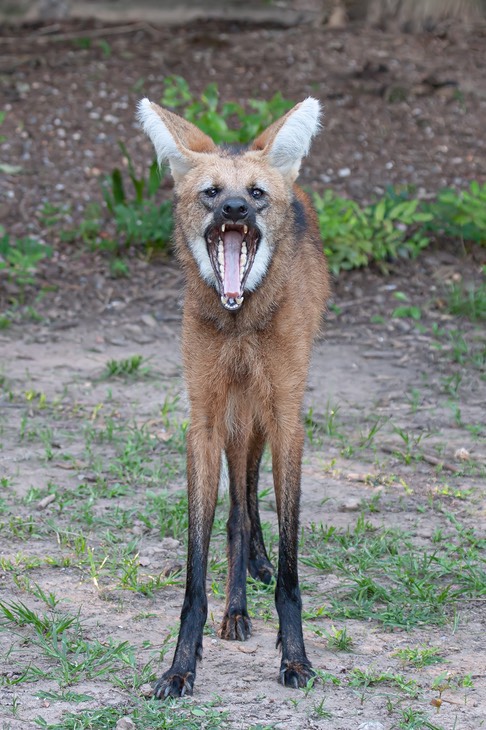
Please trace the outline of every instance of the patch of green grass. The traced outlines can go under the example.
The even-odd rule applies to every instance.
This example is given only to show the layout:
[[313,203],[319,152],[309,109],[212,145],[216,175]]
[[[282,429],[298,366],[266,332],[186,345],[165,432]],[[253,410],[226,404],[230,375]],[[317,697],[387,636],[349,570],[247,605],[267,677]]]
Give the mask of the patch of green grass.
[[417,682],[412,679],[408,679],[401,674],[388,671],[381,672],[376,670],[372,667],[367,667],[366,669],[354,668],[350,671],[348,681],[350,687],[362,691],[374,686],[385,684],[400,690],[410,696],[415,697],[418,695],[418,689]]
[[393,656],[398,658],[404,662],[412,665],[417,668],[421,668],[441,663],[445,661],[438,648],[432,647],[421,646],[419,647],[409,647],[400,649],[394,652]]
[[335,620],[351,618],[361,620],[375,620],[386,626],[410,629],[416,626],[442,624],[452,617],[453,611],[459,609],[463,601],[486,595],[486,573],[484,566],[485,541],[467,534],[458,526],[456,535],[449,536],[431,550],[418,549],[406,533],[396,530],[376,529],[361,516],[353,529],[341,531],[333,527],[315,526],[308,534],[301,552],[301,562],[318,570],[332,573],[340,577],[341,585],[327,596],[328,603],[322,607],[321,614]]
[[35,721],[38,726],[44,730],[113,730],[119,720],[123,717],[130,717],[135,727],[142,729],[157,728],[157,730],[199,730],[205,728],[216,730],[227,726],[228,712],[215,708],[209,703],[194,704],[191,700],[168,700],[164,702],[157,700],[141,701],[135,696],[129,704],[122,707],[110,707],[65,713],[60,723],[50,724],[41,717],[37,717]]
[[109,377],[136,376],[145,375],[148,373],[148,369],[142,366],[144,359],[142,355],[133,355],[132,357],[118,360],[112,359],[107,362],[105,369],[104,377],[109,378]]
[[0,628],[5,628],[6,626],[22,628],[26,627],[30,627],[40,636],[50,637],[57,633],[61,633],[78,623],[78,616],[66,615],[54,613],[50,614],[41,614],[29,608],[23,602],[0,602]]
[[397,724],[393,726],[398,730],[444,730],[444,727],[436,724],[430,720],[429,716],[422,709],[407,708],[399,711],[400,717]]
[[340,629],[332,626],[330,632],[325,632],[327,637],[328,647],[330,650],[351,652],[354,643],[352,637],[348,634],[345,626]]
[[152,597],[155,592],[169,586],[177,585],[181,586],[180,571],[175,572],[168,575],[161,573],[154,575],[143,573],[140,569],[139,557],[138,554],[133,557],[128,557],[124,559],[120,567],[120,571],[119,584],[120,588],[126,589]]

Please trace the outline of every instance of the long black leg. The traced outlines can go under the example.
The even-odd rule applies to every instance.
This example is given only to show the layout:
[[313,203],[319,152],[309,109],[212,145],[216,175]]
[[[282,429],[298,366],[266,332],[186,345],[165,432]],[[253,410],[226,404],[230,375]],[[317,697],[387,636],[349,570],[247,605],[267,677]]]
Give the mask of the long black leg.
[[251,622],[247,612],[246,587],[246,577],[248,561],[250,537],[250,525],[246,497],[246,450],[243,444],[236,442],[231,442],[226,451],[229,472],[230,510],[227,526],[228,554],[228,571],[226,608],[219,635],[224,639],[245,641],[251,634]]
[[274,572],[273,568],[266,551],[263,538],[258,505],[258,492],[259,470],[265,444],[265,440],[262,432],[258,430],[254,434],[248,450],[247,469],[247,503],[250,522],[250,539],[248,569],[251,576],[267,584],[271,582]]
[[294,687],[304,687],[314,674],[311,664],[306,655],[302,627],[302,605],[299,585],[297,560],[298,556],[298,542],[301,464],[304,435],[300,425],[288,440],[281,439],[273,446],[273,472],[279,522],[279,558],[277,582],[275,598],[277,611],[279,616],[279,632],[277,642],[282,647],[282,659],[279,679],[282,684]]
[[177,697],[192,693],[196,670],[196,660],[201,658],[203,630],[207,615],[206,574],[210,536],[214,517],[218,488],[221,450],[219,444],[205,433],[195,433],[190,431],[187,436],[188,503],[189,511],[189,532],[186,586],[185,597],[181,614],[181,622],[177,646],[171,668],[163,674],[155,686],[154,693],[157,698],[163,699],[169,696]]

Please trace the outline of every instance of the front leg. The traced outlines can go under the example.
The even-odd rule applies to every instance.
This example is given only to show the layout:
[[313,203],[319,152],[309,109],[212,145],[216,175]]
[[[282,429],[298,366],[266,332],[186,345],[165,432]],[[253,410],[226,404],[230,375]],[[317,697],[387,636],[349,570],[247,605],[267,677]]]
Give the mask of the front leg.
[[157,698],[162,699],[192,694],[196,670],[196,660],[202,657],[202,636],[207,614],[206,575],[209,544],[217,498],[221,453],[221,445],[217,438],[208,436],[204,430],[197,432],[191,429],[187,436],[187,461],[189,525],[186,587],[177,646],[171,668],[165,672],[155,685],[154,693]]
[[298,425],[288,439],[278,437],[272,445],[274,481],[279,525],[279,557],[277,583],[275,596],[279,622],[277,645],[281,644],[282,656],[279,680],[283,685],[294,687],[305,687],[310,678],[314,676],[311,664],[306,655],[303,636],[301,611],[302,607],[299,585],[297,561],[300,495],[301,463],[304,437],[302,426]]

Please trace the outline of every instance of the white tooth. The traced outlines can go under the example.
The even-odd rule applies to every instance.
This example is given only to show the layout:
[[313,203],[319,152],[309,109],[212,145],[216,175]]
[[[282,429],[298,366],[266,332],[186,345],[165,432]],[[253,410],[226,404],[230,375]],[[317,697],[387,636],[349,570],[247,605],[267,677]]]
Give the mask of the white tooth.
[[226,225],[223,223],[221,227],[221,232],[224,233],[225,231]]
[[243,227],[244,235],[246,235],[248,231],[248,228],[245,224]]
[[240,258],[240,266],[242,266],[246,265],[247,261],[247,256],[245,253],[241,253]]
[[220,240],[219,239],[218,248],[218,253],[223,253],[224,251],[224,246],[222,241]]
[[244,298],[242,297],[236,297],[236,299],[235,300],[238,305],[241,305],[243,301]]
[[244,241],[241,248],[241,254],[247,254],[247,249],[246,242]]
[[223,304],[227,304],[228,300],[228,297],[224,295],[221,296],[221,301]]
[[224,265],[224,253],[222,250],[218,250],[218,261],[219,263]]

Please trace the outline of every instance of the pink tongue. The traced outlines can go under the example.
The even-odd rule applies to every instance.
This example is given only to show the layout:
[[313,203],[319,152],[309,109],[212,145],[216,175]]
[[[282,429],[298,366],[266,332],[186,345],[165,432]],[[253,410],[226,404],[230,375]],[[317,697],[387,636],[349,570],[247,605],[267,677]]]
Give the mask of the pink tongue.
[[240,296],[240,256],[242,240],[242,235],[237,231],[226,231],[223,238],[224,246],[224,282],[223,280],[224,294],[229,298],[235,298]]

